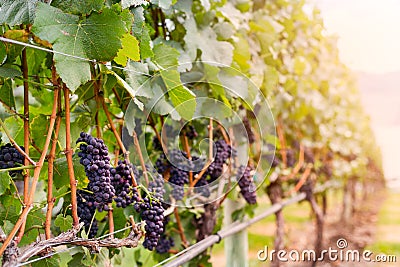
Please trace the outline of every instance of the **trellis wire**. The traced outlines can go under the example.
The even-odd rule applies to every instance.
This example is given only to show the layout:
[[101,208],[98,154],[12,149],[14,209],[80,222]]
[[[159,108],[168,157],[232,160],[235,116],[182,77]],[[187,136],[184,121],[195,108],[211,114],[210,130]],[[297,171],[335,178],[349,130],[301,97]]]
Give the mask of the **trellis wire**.
[[76,59],[84,61],[89,62],[100,64],[101,64],[107,67],[112,68],[118,69],[139,74],[150,77],[151,76],[150,74],[134,70],[124,67],[120,67],[111,65],[94,60],[74,55],[69,54],[62,52],[42,47],[19,41],[7,38],[0,36],[0,41],[6,42],[31,48],[44,51],[50,53],[57,54]]
[[[211,246],[219,242],[223,239],[238,232],[263,219],[268,216],[273,214],[287,206],[304,200],[306,196],[305,193],[301,193],[283,202],[275,204],[265,211],[257,216],[245,222],[239,223],[235,223],[226,228],[221,230],[216,234],[210,236],[185,249],[155,265],[153,267],[163,266],[161,264],[168,263],[163,267],[171,267],[178,266],[192,259]],[[16,267],[24,266],[47,258],[59,254],[66,252],[78,247],[74,246],[60,251],[57,251],[35,259],[16,265]],[[339,183],[327,182],[320,186],[315,190],[314,194],[320,193],[329,188],[338,188],[342,185]],[[111,235],[117,233],[130,229],[132,225],[126,227],[104,235],[99,237],[98,239],[102,239]],[[172,262],[174,258],[178,258]]]
[[[306,193],[303,192],[298,194],[287,200],[273,205],[265,211],[251,219],[244,222],[240,222],[234,223],[229,226],[206,238],[197,243],[193,246],[187,248],[184,254],[180,253],[179,257],[172,261],[170,261],[179,255],[175,255],[154,266],[154,267],[159,266],[167,262],[170,262],[162,266],[167,267],[177,267],[182,265],[195,257],[204,251],[209,247],[219,242],[223,239],[239,232],[247,228],[253,224],[273,214],[282,209],[286,206],[300,202],[306,198]],[[339,183],[328,182],[316,188],[314,194],[320,193],[330,188],[331,189],[338,188],[342,185]]]

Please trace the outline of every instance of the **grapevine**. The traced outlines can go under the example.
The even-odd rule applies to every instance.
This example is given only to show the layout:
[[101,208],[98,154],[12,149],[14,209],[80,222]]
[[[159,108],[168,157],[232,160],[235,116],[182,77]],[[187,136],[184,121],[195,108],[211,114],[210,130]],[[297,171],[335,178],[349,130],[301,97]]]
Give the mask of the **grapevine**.
[[[340,59],[335,39],[325,33],[322,18],[318,11],[310,12],[308,1],[199,1],[49,1],[3,0],[0,4],[0,131],[0,237],[3,266],[36,265],[28,261],[34,259],[41,266],[77,265],[96,266],[107,264],[144,265],[159,264],[174,253],[178,259],[187,252],[192,255],[188,266],[211,266],[214,249],[194,255],[189,250],[208,237],[214,238],[213,244],[220,241],[235,221],[248,221],[259,212],[258,206],[267,194],[275,208],[287,197],[295,195],[307,200],[315,217],[315,250],[323,250],[324,214],[330,212],[328,203],[330,187],[321,193],[323,212],[319,208],[319,196],[314,196],[315,189],[329,182],[340,187],[343,202],[339,205],[344,222],[351,222],[355,204],[378,194],[384,183],[380,152],[361,102],[353,75]],[[245,261],[234,262],[245,244],[254,249],[254,243],[243,233],[232,238],[241,242],[225,242],[227,266],[246,266]],[[285,248],[285,218],[281,210],[275,210],[276,231],[273,244],[276,251]],[[58,246],[77,247],[69,255],[60,257]]]

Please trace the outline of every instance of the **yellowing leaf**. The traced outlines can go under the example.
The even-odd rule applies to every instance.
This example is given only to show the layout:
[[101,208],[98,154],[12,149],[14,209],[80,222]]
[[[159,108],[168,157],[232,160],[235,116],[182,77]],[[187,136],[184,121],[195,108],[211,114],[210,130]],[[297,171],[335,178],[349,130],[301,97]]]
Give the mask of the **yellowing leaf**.
[[126,66],[128,59],[128,58],[134,61],[140,61],[139,43],[136,38],[128,33],[126,33],[122,38],[121,40],[122,44],[122,48],[118,51],[117,55],[114,59],[115,62],[123,66]]

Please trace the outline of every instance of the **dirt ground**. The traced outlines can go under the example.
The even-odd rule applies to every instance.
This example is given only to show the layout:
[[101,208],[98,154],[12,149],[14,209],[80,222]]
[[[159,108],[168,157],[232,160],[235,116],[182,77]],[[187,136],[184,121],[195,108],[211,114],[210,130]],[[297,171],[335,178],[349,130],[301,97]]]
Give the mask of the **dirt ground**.
[[[341,220],[340,215],[341,206],[331,207],[325,217],[323,249],[336,249],[340,251],[337,243],[339,239],[345,240],[347,247],[343,249],[343,253],[349,250],[357,250],[362,258],[362,253],[372,244],[377,241],[383,242],[400,243],[400,224],[378,225],[378,220],[379,212],[385,202],[388,192],[383,190],[375,194],[366,201],[357,203],[355,213],[350,221],[346,223]],[[286,234],[286,251],[296,250],[298,251],[314,249],[314,244],[315,228],[313,220],[309,220],[301,224],[297,224],[297,227],[290,227]],[[398,254],[397,259],[397,263],[386,263],[366,262],[362,260],[359,262],[352,262],[340,261],[330,262],[327,260],[323,262],[318,262],[316,266],[327,267],[360,267],[364,266],[371,267],[389,267],[400,266],[400,258]],[[274,225],[270,223],[267,225],[255,225],[251,231],[259,231],[272,236],[274,235]],[[250,267],[257,266],[263,267],[270,266],[268,262],[253,261],[257,258],[256,252],[250,249],[249,254],[249,259],[254,259],[250,263]],[[212,256],[213,266],[221,267],[226,265],[223,252]],[[282,267],[307,267],[311,266],[311,262],[288,262],[279,264]],[[389,215],[394,214],[400,214],[400,205],[393,205],[393,200],[390,204]],[[374,259],[378,252],[370,250],[373,254],[369,258]],[[400,255],[400,250],[395,252]]]

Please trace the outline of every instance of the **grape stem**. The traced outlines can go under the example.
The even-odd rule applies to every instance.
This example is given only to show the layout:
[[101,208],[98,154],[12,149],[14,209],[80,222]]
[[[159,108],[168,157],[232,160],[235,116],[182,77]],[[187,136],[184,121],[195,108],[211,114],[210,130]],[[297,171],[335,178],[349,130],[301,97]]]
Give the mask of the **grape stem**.
[[209,120],[208,132],[209,131],[209,161],[213,161],[213,120],[211,117]]
[[162,146],[162,140],[161,136],[158,131],[154,122],[153,117],[152,119],[151,115],[148,115],[148,117],[149,123],[155,133],[156,137],[159,141]]
[[222,135],[224,140],[227,144],[231,144],[230,140],[227,134],[226,133],[226,132],[222,125],[218,123],[218,128],[220,131]]
[[300,144],[299,159],[295,167],[294,167],[292,172],[286,177],[281,177],[282,181],[286,181],[291,179],[295,177],[301,169],[304,163],[304,146]]
[[[24,101],[23,108],[23,114],[22,119],[23,117],[24,137],[24,149],[27,156],[29,156],[30,133],[29,126],[29,85],[27,81],[29,77],[28,76],[28,67],[27,60],[26,49],[22,49],[21,58],[22,75],[24,79],[23,84],[24,93],[23,96],[24,96],[23,103]],[[24,190],[23,188],[24,207],[28,198],[30,173],[28,168],[24,173]],[[24,234],[25,220],[22,225],[18,234],[18,240],[22,240],[21,239]],[[25,156],[24,161],[24,166],[29,166],[29,161]]]
[[278,119],[278,122],[276,128],[279,141],[281,147],[280,151],[282,158],[282,162],[284,166],[285,169],[287,165],[287,164],[286,143],[284,135],[283,124],[280,116]]
[[176,206],[174,209],[174,214],[177,224],[177,225],[181,239],[182,243],[185,248],[188,246],[188,243],[186,238],[184,232],[181,222],[179,214],[178,209]]
[[[96,103],[96,111],[95,115],[96,129],[96,137],[100,139],[102,136],[100,124],[99,119],[99,112],[101,103],[99,102],[102,102],[102,98],[103,97],[99,96],[99,89],[101,85],[101,76],[98,76],[94,81],[94,95]],[[96,78],[94,76],[96,72],[96,65],[94,64],[92,65],[93,69],[92,79]]]
[[13,179],[10,179],[11,183],[16,191],[16,194],[22,206],[25,206],[25,204],[21,198],[20,193],[19,195],[18,189]]
[[31,166],[23,166],[15,167],[4,169],[0,169],[0,172],[7,172],[12,171],[23,170],[32,169],[36,167],[29,165]]
[[[108,121],[110,125],[112,131],[115,137],[119,147],[120,147],[124,156],[124,157],[128,164],[130,163],[129,158],[128,152],[125,147],[119,134],[114,124],[110,113],[108,109],[103,96],[101,96],[100,99],[105,113]],[[132,184],[135,187],[139,186],[138,185],[136,181],[135,174],[134,176],[133,170],[131,170]]]
[[[48,176],[47,205],[45,225],[45,235],[46,239],[51,239],[51,221],[52,213],[54,205],[56,199],[53,196],[53,192],[52,190],[53,186],[54,168],[54,164],[55,156],[58,140],[59,133],[61,122],[60,111],[61,113],[61,104],[59,101],[58,106],[58,114],[56,120],[54,135],[51,146],[49,155],[48,156]],[[58,81],[55,79],[53,79],[53,84]],[[60,95],[58,99],[60,101]]]
[[144,179],[145,177],[146,185],[149,185],[149,182],[148,175],[144,160],[142,152],[140,146],[139,141],[137,137],[137,135],[135,131],[133,131],[132,134],[135,148],[138,154],[140,163],[142,168]]
[[299,191],[300,189],[304,184],[309,176],[311,172],[311,170],[313,166],[312,164],[308,164],[305,171],[303,173],[300,179],[293,189],[289,191],[289,195],[291,195]]
[[109,225],[110,238],[114,238],[114,222],[113,213],[113,209],[111,204],[109,204],[109,209],[108,213]]
[[[182,140],[184,145],[185,152],[187,153],[187,156],[190,162],[192,159],[190,150],[189,141],[188,143],[188,138],[185,134],[182,136]],[[192,185],[193,183],[193,172],[191,171],[189,171],[189,184]]]
[[71,200],[73,223],[73,227],[77,227],[79,223],[79,218],[77,212],[77,182],[74,173],[72,157],[73,151],[71,148],[71,140],[70,117],[70,109],[69,90],[64,83],[63,86],[64,91],[65,113],[66,135],[66,144],[65,155],[67,159],[68,170],[70,182],[71,194]]
[[[38,162],[35,166],[30,192],[29,192],[27,201],[25,201],[26,205],[23,210],[15,224],[13,228],[10,232],[0,249],[0,257],[4,252],[13,239],[15,235],[23,223],[26,219],[26,217],[30,211],[33,207],[33,199],[41,170],[46,157],[46,154],[50,144],[51,137],[54,127],[56,116],[58,96],[58,88],[56,88],[54,92],[54,98],[52,112],[50,119],[48,130],[45,142],[43,151]],[[0,125],[1,123],[8,137],[9,134],[0,119]],[[23,151],[23,155],[25,155],[25,152],[17,146],[19,150]],[[14,143],[15,145],[15,141],[13,139]]]

